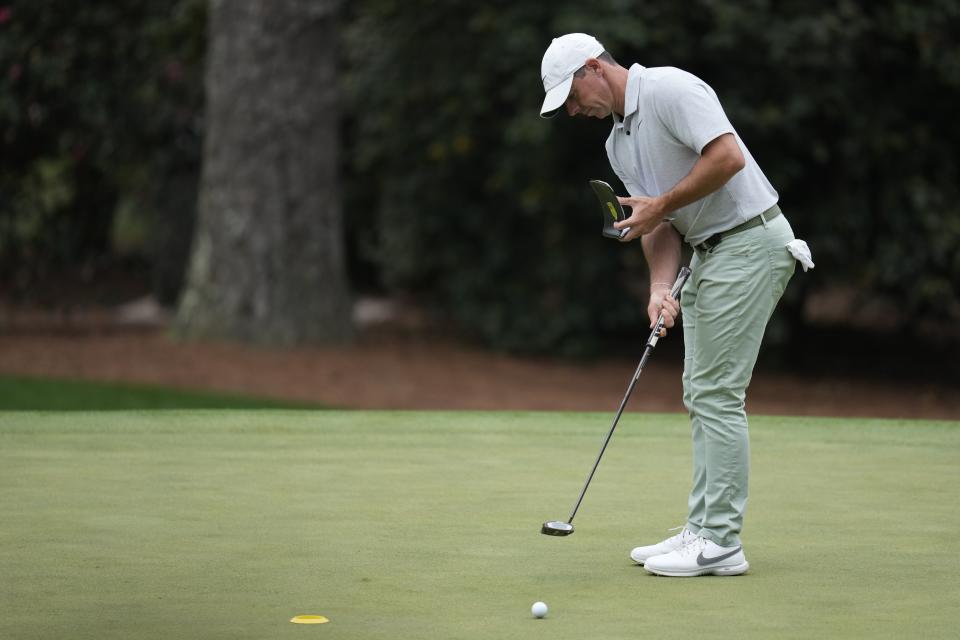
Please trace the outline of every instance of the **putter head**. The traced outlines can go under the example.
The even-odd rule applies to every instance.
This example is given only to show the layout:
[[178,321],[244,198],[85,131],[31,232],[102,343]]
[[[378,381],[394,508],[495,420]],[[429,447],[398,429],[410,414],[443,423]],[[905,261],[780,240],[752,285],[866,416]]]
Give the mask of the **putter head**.
[[574,528],[571,523],[559,521],[549,521],[542,524],[541,533],[545,535],[558,536],[568,536],[574,532]]

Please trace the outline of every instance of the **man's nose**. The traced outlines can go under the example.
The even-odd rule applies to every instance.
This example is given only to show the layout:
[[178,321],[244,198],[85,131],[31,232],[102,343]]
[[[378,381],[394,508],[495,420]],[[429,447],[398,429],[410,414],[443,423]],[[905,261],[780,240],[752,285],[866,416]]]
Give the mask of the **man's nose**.
[[569,116],[574,116],[580,111],[574,100],[568,98],[565,106],[567,112]]

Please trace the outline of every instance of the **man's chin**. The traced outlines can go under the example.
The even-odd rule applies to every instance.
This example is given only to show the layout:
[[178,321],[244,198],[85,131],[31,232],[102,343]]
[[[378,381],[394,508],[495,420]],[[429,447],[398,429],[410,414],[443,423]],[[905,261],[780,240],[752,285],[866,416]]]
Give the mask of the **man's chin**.
[[595,110],[592,109],[588,110],[584,110],[577,114],[578,117],[588,118],[605,119],[610,116],[611,112],[610,110]]

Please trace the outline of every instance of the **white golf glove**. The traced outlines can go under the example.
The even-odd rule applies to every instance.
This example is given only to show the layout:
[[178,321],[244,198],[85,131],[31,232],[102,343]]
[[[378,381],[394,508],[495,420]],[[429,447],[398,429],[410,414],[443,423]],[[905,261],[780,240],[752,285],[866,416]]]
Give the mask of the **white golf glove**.
[[795,239],[786,244],[786,247],[794,258],[801,263],[804,272],[814,267],[811,252],[809,247],[805,241],[799,239]]

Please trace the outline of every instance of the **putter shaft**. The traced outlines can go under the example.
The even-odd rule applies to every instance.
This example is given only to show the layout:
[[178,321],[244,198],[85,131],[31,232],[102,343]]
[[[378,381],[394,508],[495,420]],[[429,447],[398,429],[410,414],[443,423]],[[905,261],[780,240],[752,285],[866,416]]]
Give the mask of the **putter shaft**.
[[[628,386],[627,390],[605,439],[599,454],[589,474],[569,517],[567,523],[571,525],[603,455],[610,441],[623,412],[636,385],[642,371],[660,336],[664,321],[662,312],[648,338],[644,352],[639,364]],[[682,267],[671,290],[671,298],[679,299],[680,292],[691,272],[689,268]]]

